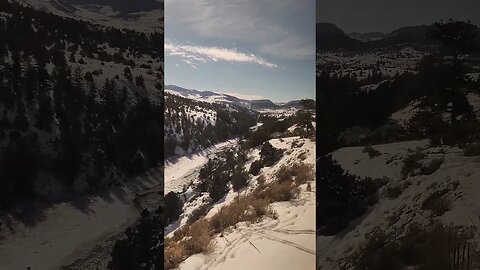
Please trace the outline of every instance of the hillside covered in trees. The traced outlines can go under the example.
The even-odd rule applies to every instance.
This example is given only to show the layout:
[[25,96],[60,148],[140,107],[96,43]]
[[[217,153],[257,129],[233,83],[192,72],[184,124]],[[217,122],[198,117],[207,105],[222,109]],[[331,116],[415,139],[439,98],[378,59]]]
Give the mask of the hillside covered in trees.
[[163,56],[163,32],[145,33],[122,29],[111,28],[45,13],[7,1],[1,1],[0,34],[2,38],[0,45],[0,123],[0,194],[0,206],[8,206],[13,200],[57,196],[62,193],[94,190],[112,183],[142,173],[148,168],[161,162],[163,150],[160,142],[150,139],[162,136],[163,116],[162,102]]
[[256,124],[258,113],[242,107],[219,103],[210,103],[182,97],[169,93],[165,93],[165,154],[167,158],[182,153],[192,153],[201,150],[230,138],[241,136],[247,133],[250,127]]
[[[375,269],[475,269],[478,265],[478,243],[479,227],[476,214],[480,206],[477,195],[480,124],[479,111],[480,107],[480,63],[479,59],[480,31],[471,21],[438,21],[430,27],[424,38],[436,44],[432,51],[420,57],[403,57],[402,52],[411,51],[410,44],[404,43],[399,47],[368,55],[384,58],[368,59],[362,55],[351,55],[350,67],[337,65],[335,72],[319,63],[317,73],[317,128],[323,131],[318,134],[317,185],[317,269],[332,268]],[[385,69],[385,59],[394,59],[398,64],[408,58],[415,61],[392,73]],[[377,66],[375,73],[353,74],[345,70],[363,70],[366,62]],[[458,246],[469,250],[462,252]]]

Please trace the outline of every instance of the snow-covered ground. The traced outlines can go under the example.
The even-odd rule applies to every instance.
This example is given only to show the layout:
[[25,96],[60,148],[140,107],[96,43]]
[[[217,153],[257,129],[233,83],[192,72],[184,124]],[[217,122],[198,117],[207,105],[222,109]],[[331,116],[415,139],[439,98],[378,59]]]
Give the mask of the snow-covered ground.
[[85,208],[81,209],[69,203],[61,203],[51,207],[43,213],[43,220],[33,226],[28,227],[18,221],[13,221],[14,232],[8,232],[0,242],[0,269],[11,270],[23,270],[29,268],[36,270],[57,270],[60,266],[68,264],[85,255],[98,243],[104,241],[117,234],[121,233],[139,217],[139,212],[132,201],[137,193],[162,184],[163,179],[161,170],[152,172],[135,180],[122,187],[116,187],[97,195],[90,196]]
[[225,270],[263,269],[268,270],[315,269],[315,184],[313,184],[311,193],[306,191],[302,186],[302,192],[299,198],[294,201],[286,202],[280,202],[272,204],[272,208],[278,215],[278,219],[265,218],[262,222],[251,224],[243,223],[237,224],[236,228],[225,233],[223,237],[217,236],[214,240],[214,251],[209,254],[195,254],[182,263],[178,268],[188,270],[194,269],[203,270]]
[[398,74],[401,74],[405,72],[413,72],[416,65],[424,54],[410,47],[405,47],[400,50],[394,50],[382,49],[370,51],[362,54],[351,54],[339,52],[337,53],[317,53],[317,64],[321,66],[320,70],[327,70],[331,71],[331,75],[347,75],[354,76],[359,80],[367,78],[375,68],[378,68],[385,77],[393,77]]
[[392,114],[391,118],[394,120],[398,121],[398,123],[402,126],[406,126],[415,115],[422,110],[421,107],[421,102],[422,101],[416,100],[414,101],[413,101],[404,108]]
[[[198,254],[191,256],[181,263],[178,269],[256,269],[315,269],[315,183],[311,182],[311,191],[307,191],[306,184],[300,186],[301,191],[299,197],[291,201],[273,203],[271,206],[277,218],[264,217],[261,222],[252,224],[244,222],[238,224],[233,228],[227,229],[222,236],[216,235],[214,239],[213,252],[206,254]],[[302,162],[313,165],[315,164],[315,143],[306,138],[301,140],[299,136],[269,140],[273,147],[285,150],[284,155],[274,166],[262,168],[260,175],[264,176],[267,183],[275,180],[276,172],[283,166],[291,166],[295,163],[300,161],[299,156],[303,156]],[[231,191],[222,199],[215,203],[206,215],[208,219],[218,212],[220,208],[233,202],[236,196],[248,194],[258,185],[258,176],[251,178],[249,185],[238,193]],[[172,235],[176,228],[185,225],[190,214],[201,205],[202,196],[184,206],[184,212],[177,223],[173,224],[174,228],[167,229],[166,235]],[[246,167],[250,166],[252,162],[260,158],[258,147],[250,151]]]
[[233,139],[215,145],[200,152],[180,157],[172,161],[166,161],[164,166],[165,176],[165,182],[164,189],[165,195],[171,191],[178,192],[182,191],[184,186],[188,186],[197,175],[199,170],[206,164],[210,156],[231,147],[237,143],[239,139]]
[[[466,157],[462,149],[448,146],[431,147],[428,140],[410,141],[379,145],[374,145],[373,148],[381,153],[378,157],[371,158],[363,151],[363,147],[348,147],[339,149],[333,153],[333,158],[349,173],[362,177],[382,178],[387,177],[388,181],[386,185],[379,190],[379,202],[368,209],[364,215],[351,222],[349,227],[341,233],[334,236],[319,236],[317,244],[318,256],[318,265],[325,269],[337,269],[365,242],[365,236],[377,226],[386,232],[401,236],[410,223],[426,224],[432,218],[432,211],[422,208],[422,203],[435,192],[447,190],[447,192],[443,197],[449,204],[449,210],[439,216],[433,217],[446,225],[475,226],[480,229],[480,203],[478,197],[480,170],[480,165],[478,157]],[[418,172],[412,176],[404,177],[401,172],[405,157],[418,151],[426,155],[419,162],[424,165],[428,165],[434,160],[443,160],[439,168],[432,173],[428,174]],[[384,191],[388,188],[397,186],[401,187],[401,194],[396,198],[388,198]]]

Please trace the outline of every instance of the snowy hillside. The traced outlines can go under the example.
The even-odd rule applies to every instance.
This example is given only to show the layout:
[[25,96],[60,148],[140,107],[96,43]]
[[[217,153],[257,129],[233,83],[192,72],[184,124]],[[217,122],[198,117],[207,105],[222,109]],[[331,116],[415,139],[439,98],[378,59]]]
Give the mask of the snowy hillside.
[[[172,190],[179,192],[178,196],[184,200],[183,205],[179,219],[166,228],[166,236],[180,244],[184,241],[179,237],[190,229],[203,224],[208,220],[214,224],[215,220],[221,217],[224,212],[238,204],[242,204],[246,198],[251,198],[253,204],[262,199],[261,190],[273,192],[272,188],[276,187],[278,179],[284,177],[289,178],[288,171],[293,168],[309,168],[305,175],[293,173],[295,181],[306,180],[296,188],[290,187],[285,195],[294,196],[290,199],[275,198],[268,207],[268,212],[265,217],[259,217],[258,221],[254,221],[248,218],[244,221],[233,222],[233,227],[226,227],[219,233],[213,233],[211,240],[206,244],[209,248],[209,252],[197,254],[189,257],[178,265],[178,269],[243,269],[247,267],[256,265],[266,269],[289,269],[300,266],[304,269],[309,269],[315,266],[315,239],[314,234],[315,222],[314,218],[315,204],[315,184],[313,180],[313,166],[315,159],[315,143],[308,139],[302,139],[296,137],[274,139],[269,141],[273,148],[284,152],[283,156],[273,164],[263,168],[255,175],[250,174],[246,180],[246,184],[236,192],[232,186],[219,201],[212,201],[207,193],[198,193],[196,186],[202,185],[196,180],[203,170],[198,167],[206,168],[206,154],[183,160],[174,165],[179,168],[191,167],[184,170],[176,170],[167,165],[166,169],[167,179],[167,186],[184,186],[183,191],[177,188]],[[264,154],[260,147],[246,151],[246,162],[241,170],[251,171],[252,164],[259,162]],[[166,246],[166,269],[170,269],[174,259],[170,249],[174,243]],[[228,150],[225,145],[217,148],[217,156]],[[202,156],[204,161],[192,166],[188,165]],[[288,260],[277,259],[273,261],[274,257],[284,258],[283,254],[289,254]],[[187,175],[192,182],[183,182]],[[215,159],[210,151],[210,162]],[[201,235],[191,235],[191,237],[204,237]],[[237,148],[230,143],[229,147]]]
[[255,124],[257,116],[255,112],[247,109],[243,107],[239,107],[228,104],[212,102],[206,102],[201,99],[186,98],[166,91],[165,96],[165,120],[164,124],[165,138],[165,155],[167,158],[194,153],[205,149],[213,145],[244,134],[248,131],[249,127]]
[[[257,265],[262,265],[263,269],[284,269],[277,266],[287,267],[297,264],[311,269],[315,263],[315,238],[314,233],[315,185],[313,181],[315,154],[313,101],[304,103],[300,109],[289,115],[260,113],[222,102],[207,102],[201,97],[216,95],[215,93],[200,93],[188,90],[189,98],[166,92],[167,123],[183,116],[189,116],[180,123],[194,119],[201,128],[206,119],[214,120],[208,124],[212,136],[217,136],[226,129],[231,131],[242,125],[236,113],[243,110],[255,116],[242,133],[237,133],[237,137],[220,142],[196,152],[181,154],[165,163],[165,212],[166,228],[165,269],[220,269],[246,267],[244,260]],[[271,256],[292,253],[297,255],[294,261],[273,261]],[[222,124],[219,119],[234,124],[228,128],[214,129]],[[213,109],[214,115],[205,108]],[[169,109],[177,113],[168,114]],[[178,128],[182,133],[186,129]]]
[[[435,41],[441,50],[419,50],[408,42],[401,45],[353,52],[339,51],[318,53],[317,64],[317,129],[322,130],[317,137],[319,156],[317,163],[317,269],[479,269],[480,203],[478,199],[478,158],[480,154],[480,123],[478,119],[480,82],[474,75],[478,68],[478,58],[472,56],[479,50],[478,27],[464,21],[441,21],[430,27],[405,27],[381,39],[404,40],[422,38],[428,43]],[[470,47],[458,55],[444,50],[451,40],[443,36],[452,26],[459,27],[451,31],[471,31]],[[380,44],[383,40],[367,42]]]
[[279,104],[277,104],[268,99],[262,100],[250,100],[242,99],[235,97],[231,95],[223,94],[210,91],[202,91],[191,89],[186,89],[178,86],[172,85],[165,85],[165,92],[172,94],[181,96],[185,98],[193,99],[209,103],[218,103],[229,104],[234,106],[243,107],[254,110],[273,110],[288,109],[299,108],[301,102],[297,100]]
[[[380,154],[372,159],[361,147],[343,148],[333,153],[333,157],[344,169],[352,174],[362,177],[382,178],[386,176],[387,182],[379,191],[379,201],[360,217],[339,237],[331,236],[319,236],[317,248],[319,252],[318,264],[324,269],[336,269],[341,266],[355,266],[354,256],[366,241],[366,237],[375,230],[380,229],[388,235],[405,235],[410,225],[417,224],[426,224],[432,220],[437,220],[446,226],[452,225],[468,227],[472,225],[479,229],[480,203],[477,196],[479,167],[477,158],[465,156],[464,151],[456,147],[442,146],[436,147],[430,146],[428,141],[423,140],[372,146]],[[405,176],[405,164],[407,157],[411,157],[415,154],[419,155],[418,162],[418,169]],[[479,236],[477,230],[475,237]]]
[[317,52],[317,70],[328,72],[332,75],[343,76],[353,76],[359,80],[363,80],[375,75],[375,73],[380,73],[382,77],[390,78],[406,72],[413,72],[417,64],[426,53],[407,46],[400,49],[393,48],[389,49],[374,50],[360,53],[330,52]]
[[[15,0],[24,5],[29,6],[35,9],[74,19],[88,21],[100,25],[122,29],[125,28],[133,30],[146,32],[163,31],[163,1],[151,0],[153,1],[139,1],[142,2],[151,2],[142,9],[140,3],[134,5],[130,4],[130,9],[121,8],[114,3],[109,4],[99,1],[91,1],[91,4],[86,4],[90,1],[61,0]],[[138,4],[139,8],[135,8]]]
[[2,113],[0,123],[0,269],[106,269],[109,263],[118,261],[114,256],[117,245],[125,236],[124,230],[146,222],[159,223],[157,214],[142,214],[143,209],[159,208],[163,186],[163,171],[159,169],[163,160],[162,128],[163,120],[163,28],[152,31],[121,30],[104,26],[117,23],[115,18],[99,17],[90,20],[87,15],[80,20],[79,9],[67,10],[67,1],[31,1],[31,3],[63,10],[56,15],[39,11],[40,7],[30,8],[12,1],[0,1],[0,34],[3,38],[0,47],[0,108]]

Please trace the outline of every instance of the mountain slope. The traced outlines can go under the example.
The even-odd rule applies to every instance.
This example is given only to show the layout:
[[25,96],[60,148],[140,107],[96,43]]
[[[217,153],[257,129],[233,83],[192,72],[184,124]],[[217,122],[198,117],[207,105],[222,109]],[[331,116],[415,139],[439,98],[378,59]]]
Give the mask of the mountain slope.
[[[13,4],[1,5],[3,12],[14,15],[5,21],[0,21],[2,35],[7,46],[0,46],[0,67],[2,78],[0,87],[4,89],[0,101],[3,113],[3,120],[1,145],[13,153],[25,151],[21,148],[26,144],[31,146],[32,151],[25,153],[32,155],[31,175],[21,176],[14,172],[4,171],[8,178],[20,177],[24,181],[31,181],[21,193],[41,194],[49,185],[42,182],[44,177],[51,176],[73,190],[85,190],[120,177],[124,173],[131,175],[142,171],[148,156],[160,158],[159,154],[149,153],[146,146],[138,148],[142,143],[134,137],[140,138],[149,134],[127,131],[135,125],[145,125],[141,129],[150,129],[153,133],[163,121],[156,113],[161,111],[162,94],[160,81],[163,77],[163,69],[160,62],[163,52],[155,45],[164,41],[161,33],[147,34],[136,32],[124,32],[36,11]],[[130,149],[119,149],[125,157],[129,156],[140,163],[120,161],[118,151],[108,146],[116,140],[130,141]],[[21,192],[10,188],[4,190],[9,193]],[[136,43],[126,41],[134,38]]]
[[316,23],[316,47],[317,51],[322,51],[339,50],[341,49],[349,51],[357,51],[362,49],[366,46],[363,42],[352,38],[334,24],[326,23]]
[[[248,132],[249,128],[255,124],[257,116],[255,112],[240,106],[236,106],[219,102],[205,102],[197,98],[193,99],[173,94],[169,91],[165,91],[165,122],[164,126],[165,134],[165,155],[167,158],[179,155],[183,155],[199,151],[230,138],[240,136]],[[206,93],[200,93],[204,98],[211,98],[213,95]],[[189,89],[188,96],[192,96],[193,91]],[[200,94],[195,94],[196,98]]]
[[200,101],[211,103],[219,103],[228,104],[233,106],[244,107],[250,109],[259,111],[269,109],[277,109],[298,108],[300,101],[296,100],[281,104],[276,104],[270,100],[266,99],[258,100],[250,100],[242,99],[226,94],[222,94],[210,91],[201,91],[193,89],[186,89],[178,86],[172,85],[165,85],[165,91],[171,94],[178,95],[187,98],[192,99],[196,99]]
[[91,22],[100,25],[122,29],[124,28],[133,30],[146,32],[163,31],[163,1],[147,0],[135,1],[135,4],[129,1],[88,0],[16,0],[17,2],[35,9],[58,15],[64,17]]
[[378,32],[366,33],[352,33],[348,35],[334,24],[326,23],[317,23],[317,51],[335,51],[342,50],[354,52],[372,50],[398,46],[417,46],[426,49],[428,49],[435,44],[428,39],[427,33],[430,31],[431,27],[425,25],[402,27],[386,34]]

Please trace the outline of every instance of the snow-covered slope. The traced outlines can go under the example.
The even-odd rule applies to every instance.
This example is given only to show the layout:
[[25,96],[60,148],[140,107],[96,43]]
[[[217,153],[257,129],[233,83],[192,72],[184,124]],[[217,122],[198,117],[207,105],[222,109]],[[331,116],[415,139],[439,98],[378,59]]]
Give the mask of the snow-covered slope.
[[[475,226],[479,227],[480,203],[478,199],[480,165],[477,157],[467,157],[461,148],[446,146],[430,147],[428,140],[410,141],[372,146],[381,154],[376,157],[370,157],[363,151],[363,147],[353,147],[343,148],[333,153],[333,158],[347,171],[356,176],[388,179],[387,184],[379,190],[380,197],[378,203],[368,209],[366,213],[350,223],[349,227],[343,232],[334,236],[319,236],[317,245],[318,255],[318,265],[323,269],[338,269],[341,265],[352,266],[351,258],[366,241],[366,236],[377,228],[400,236],[405,234],[408,225],[416,223],[421,224],[428,224],[432,219],[441,221],[445,225]],[[402,171],[406,157],[420,152],[423,157],[419,161],[424,168],[435,165],[428,173],[425,169],[413,172],[411,176],[403,176]],[[429,209],[425,209],[424,203],[436,193],[443,194],[437,204],[446,203],[448,206],[445,212],[436,214]],[[388,194],[387,190],[398,187],[400,193],[394,197]]]
[[[19,270],[24,269],[49,270],[58,269],[62,266],[67,265],[84,256],[93,248],[107,240],[111,237],[122,233],[126,228],[134,223],[141,213],[133,202],[137,193],[148,190],[159,185],[163,186],[162,171],[154,170],[125,186],[112,188],[92,195],[85,202],[78,198],[78,202],[54,204],[43,212],[39,222],[33,226],[29,226],[13,218],[9,219],[3,219],[3,224],[10,224],[2,228],[3,234],[0,243],[0,269]],[[107,253],[103,260],[108,262],[111,256]],[[82,209],[81,204],[85,204]]]
[[270,110],[283,109],[298,108],[300,105],[298,100],[292,101],[286,103],[280,104],[276,104],[270,100],[266,99],[262,100],[250,100],[242,99],[235,97],[231,95],[218,93],[210,91],[201,91],[193,89],[188,89],[173,85],[165,85],[165,92],[172,94],[178,95],[186,98],[193,99],[205,102],[214,103],[221,103],[244,107],[255,110]]
[[[242,222],[220,234],[214,235],[212,252],[207,254],[197,254],[190,257],[180,264],[178,269],[252,269],[256,267],[267,270],[274,269],[315,269],[315,182],[313,181],[308,189],[306,184],[300,185],[300,193],[298,197],[290,201],[276,202],[271,205],[271,209],[276,213],[274,218],[265,216],[261,222],[256,223]],[[257,180],[261,177],[265,178],[267,183],[275,182],[275,176],[282,167],[292,166],[299,161],[299,155],[304,164],[315,165],[315,142],[297,137],[288,138],[273,139],[269,141],[275,148],[286,150],[284,156],[273,166],[263,168],[259,176],[254,176],[250,181],[247,187],[238,193],[232,190],[209,210],[205,217],[211,218],[224,206],[232,204],[237,196],[249,194],[258,186]],[[196,200],[197,204],[193,203],[184,205],[184,214],[180,216],[180,221],[167,228],[167,237],[173,235],[175,229],[186,224],[189,217],[200,204],[202,200]],[[252,149],[249,154],[249,161],[244,165],[249,166],[255,161],[259,159],[258,149]]]
[[[85,4],[80,4],[80,1],[66,0],[16,0],[17,2],[34,8],[61,16],[82,20],[89,21],[96,24],[118,28],[125,28],[138,31],[150,32],[157,31],[163,32],[163,1],[151,0],[152,4],[148,8],[137,10],[133,1],[131,9],[135,12],[124,12],[124,10],[118,10],[115,5],[101,4],[102,2],[95,4],[87,4],[89,1],[84,1]],[[95,3],[95,1],[90,2]]]

